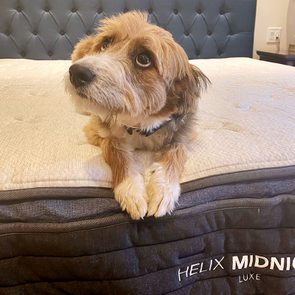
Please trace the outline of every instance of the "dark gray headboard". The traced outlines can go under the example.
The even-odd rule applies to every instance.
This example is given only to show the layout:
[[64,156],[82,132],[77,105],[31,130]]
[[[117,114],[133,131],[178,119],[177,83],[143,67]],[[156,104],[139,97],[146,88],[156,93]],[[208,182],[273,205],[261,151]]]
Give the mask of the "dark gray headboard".
[[256,9],[256,0],[0,0],[0,58],[63,59],[68,59],[76,42],[84,36],[93,33],[100,20],[106,16],[135,9],[149,11],[150,20],[170,31],[174,37],[183,47],[190,58],[206,58],[244,56],[252,57],[253,37]]

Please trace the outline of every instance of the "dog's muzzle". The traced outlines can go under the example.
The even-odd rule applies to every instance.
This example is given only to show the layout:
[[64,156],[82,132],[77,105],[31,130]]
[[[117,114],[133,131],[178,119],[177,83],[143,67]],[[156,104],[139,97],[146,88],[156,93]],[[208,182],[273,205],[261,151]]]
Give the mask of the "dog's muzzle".
[[85,86],[91,82],[95,77],[95,75],[91,70],[86,67],[82,66],[78,64],[73,64],[69,69],[70,80],[74,87],[81,87]]

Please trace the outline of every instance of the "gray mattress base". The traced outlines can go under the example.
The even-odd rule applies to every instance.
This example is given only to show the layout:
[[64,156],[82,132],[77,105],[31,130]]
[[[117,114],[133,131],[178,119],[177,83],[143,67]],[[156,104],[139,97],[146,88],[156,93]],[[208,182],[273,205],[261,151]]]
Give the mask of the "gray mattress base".
[[[29,191],[16,193],[14,199],[6,198],[12,191],[1,196],[0,207],[1,224],[0,229],[0,294],[179,294],[290,294],[295,292],[295,243],[295,181],[294,166],[280,169],[266,169],[211,178],[211,187],[208,179],[201,184],[196,182],[196,190],[190,190],[192,183],[183,185],[183,193],[178,207],[173,215],[158,219],[146,218],[138,222],[130,220],[126,214],[122,213],[109,190],[100,190],[105,193],[102,198],[97,194],[98,190],[88,188],[83,198],[82,189],[77,189],[80,195],[66,194],[67,189],[55,190],[56,196],[51,189],[47,198],[43,195],[38,197],[38,190],[31,191],[32,195],[28,198]],[[74,189],[67,191],[73,193]]]

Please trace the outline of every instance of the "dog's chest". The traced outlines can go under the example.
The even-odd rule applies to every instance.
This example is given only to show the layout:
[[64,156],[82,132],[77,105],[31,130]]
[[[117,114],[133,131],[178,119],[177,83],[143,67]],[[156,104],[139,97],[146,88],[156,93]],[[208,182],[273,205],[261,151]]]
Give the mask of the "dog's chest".
[[162,132],[159,131],[149,136],[145,136],[140,134],[136,132],[134,132],[131,134],[127,134],[124,139],[126,143],[133,147],[134,149],[149,150],[157,150],[163,146],[165,141],[165,137],[163,136]]

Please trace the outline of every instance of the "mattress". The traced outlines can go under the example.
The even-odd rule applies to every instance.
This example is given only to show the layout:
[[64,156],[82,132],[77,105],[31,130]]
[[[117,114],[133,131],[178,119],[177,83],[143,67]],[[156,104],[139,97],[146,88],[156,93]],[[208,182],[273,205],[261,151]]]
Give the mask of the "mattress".
[[[178,206],[173,214],[157,219],[153,217],[134,222],[121,211],[111,192],[111,172],[101,155],[100,149],[88,144],[82,131],[89,118],[76,112],[64,90],[63,77],[69,66],[69,61],[0,60],[0,185],[0,294],[232,294],[295,294],[295,76],[295,68],[246,58],[230,58],[225,59],[192,60],[211,80],[212,84],[200,101],[197,127],[198,137],[185,168],[181,183],[182,191]],[[148,159],[148,153],[140,156]]]

